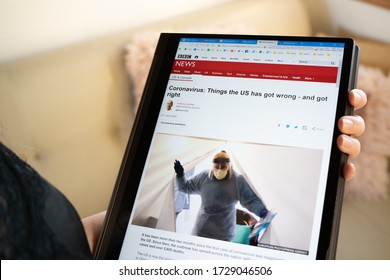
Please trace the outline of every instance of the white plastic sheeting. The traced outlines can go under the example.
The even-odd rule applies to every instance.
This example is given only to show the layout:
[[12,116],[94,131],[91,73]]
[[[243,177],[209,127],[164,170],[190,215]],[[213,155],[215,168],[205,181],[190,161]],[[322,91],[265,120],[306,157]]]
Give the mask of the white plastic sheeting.
[[321,150],[265,145],[250,143],[240,143],[170,135],[158,134],[154,140],[146,170],[141,183],[141,189],[136,201],[136,207],[133,217],[132,224],[147,226],[170,231],[176,231],[176,216],[174,202],[174,194],[173,179],[175,175],[173,164],[175,159],[180,160],[186,171],[196,166],[195,173],[211,166],[211,159],[213,155],[221,150],[225,150],[231,155],[233,168],[244,176],[257,194],[261,197],[268,208],[278,213],[272,224],[272,230],[266,242],[273,245],[308,250],[313,232],[313,226],[314,212],[322,210],[316,208],[320,169],[323,160]]

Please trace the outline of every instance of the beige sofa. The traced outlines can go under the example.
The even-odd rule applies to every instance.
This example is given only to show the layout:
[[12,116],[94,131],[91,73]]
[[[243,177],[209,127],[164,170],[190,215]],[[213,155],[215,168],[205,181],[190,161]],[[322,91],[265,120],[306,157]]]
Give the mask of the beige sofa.
[[[130,79],[125,67],[124,52],[126,45],[132,41],[136,35],[149,30],[185,31],[198,29],[223,30],[228,31],[237,27],[263,34],[312,35],[312,31],[308,12],[303,2],[299,0],[242,0],[230,2],[205,10],[173,18],[147,26],[143,26],[111,35],[9,62],[0,65],[0,140],[23,158],[69,198],[82,217],[106,209],[116,178],[135,113],[134,81]],[[383,69],[390,68],[383,60],[377,60]],[[377,63],[371,58],[367,59],[372,65]]]

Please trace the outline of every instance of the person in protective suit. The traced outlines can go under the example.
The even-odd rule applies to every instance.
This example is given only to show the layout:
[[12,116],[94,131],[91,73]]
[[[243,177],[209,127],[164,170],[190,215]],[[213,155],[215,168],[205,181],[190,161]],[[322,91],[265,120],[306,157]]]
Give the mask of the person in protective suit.
[[263,219],[269,213],[263,202],[254,192],[242,175],[240,175],[233,171],[229,155],[223,150],[213,157],[213,168],[209,171],[204,171],[188,179],[184,175],[184,169],[179,160],[174,161],[174,169],[176,173],[176,181],[180,191],[189,194],[199,194],[201,197],[201,206],[192,233],[193,235],[227,241],[231,241],[235,237],[236,219],[236,204],[239,202],[250,211]]

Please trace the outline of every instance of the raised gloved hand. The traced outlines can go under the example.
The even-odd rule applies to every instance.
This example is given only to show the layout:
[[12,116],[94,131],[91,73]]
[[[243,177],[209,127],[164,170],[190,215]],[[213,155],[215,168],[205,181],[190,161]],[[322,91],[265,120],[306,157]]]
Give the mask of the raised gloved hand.
[[181,161],[175,160],[174,165],[174,169],[176,173],[177,177],[183,177],[184,175],[184,169],[180,162]]

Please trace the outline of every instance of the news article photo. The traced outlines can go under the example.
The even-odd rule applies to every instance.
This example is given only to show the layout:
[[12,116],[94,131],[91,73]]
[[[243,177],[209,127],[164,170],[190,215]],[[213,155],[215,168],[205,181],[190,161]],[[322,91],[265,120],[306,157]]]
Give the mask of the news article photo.
[[[148,160],[136,203],[131,224],[161,230],[228,241],[243,244],[307,255],[309,252],[323,151],[314,149],[225,141],[164,134],[157,134]],[[213,166],[228,163],[228,174],[213,173]],[[261,209],[261,204],[269,210],[266,216],[261,217],[249,210]],[[246,196],[254,197],[260,209],[241,198]],[[180,185],[184,180],[189,188],[185,190]],[[226,226],[234,220],[234,229]],[[177,170],[182,170],[183,174],[180,178]],[[223,215],[218,217],[218,211],[222,211]],[[235,211],[230,210],[232,203]],[[219,193],[213,194],[216,189]],[[217,176],[222,176],[219,181]]]

